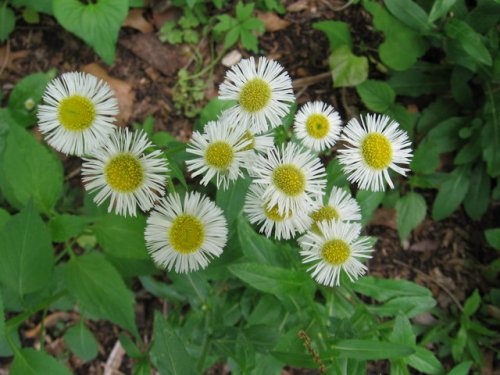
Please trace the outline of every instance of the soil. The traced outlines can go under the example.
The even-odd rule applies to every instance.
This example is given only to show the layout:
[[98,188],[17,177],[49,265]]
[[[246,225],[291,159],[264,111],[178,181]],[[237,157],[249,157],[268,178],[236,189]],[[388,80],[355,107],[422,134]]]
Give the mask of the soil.
[[[185,142],[190,136],[194,120],[175,110],[172,90],[177,80],[177,73],[180,68],[194,69],[193,46],[179,45],[175,46],[160,44],[155,33],[144,33],[131,28],[123,28],[120,33],[115,63],[109,67],[87,46],[76,37],[64,30],[51,17],[43,16],[37,25],[19,23],[6,45],[0,47],[0,63],[8,56],[7,64],[0,66],[0,87],[6,98],[16,82],[28,74],[56,68],[59,73],[85,69],[97,64],[105,73],[119,81],[124,89],[123,98],[128,104],[128,115],[120,121],[122,126],[137,122],[141,123],[149,116],[154,116],[155,130],[166,130]],[[446,310],[461,307],[467,295],[477,288],[484,294],[499,281],[485,279],[485,266],[494,259],[494,251],[486,245],[483,234],[484,228],[500,227],[500,206],[491,206],[480,222],[474,222],[460,209],[450,217],[440,222],[431,221],[430,216],[414,231],[409,239],[401,243],[396,230],[394,209],[380,208],[366,232],[379,238],[374,255],[369,264],[371,275],[412,280],[431,289],[440,307]],[[289,10],[282,18],[290,24],[281,30],[266,33],[259,38],[261,54],[279,61],[292,76],[299,105],[314,98],[333,103],[345,120],[364,109],[354,89],[334,89],[328,73],[328,42],[324,34],[311,26],[313,22],[329,19],[341,20],[350,23],[355,45],[363,45],[367,54],[374,53],[382,37],[371,30],[370,16],[358,6],[354,5],[338,11],[343,2],[327,0],[284,1]],[[98,359],[84,364],[72,355],[69,361],[75,374],[101,374],[117,341],[119,329],[108,323],[94,322],[91,327],[100,342]],[[150,336],[152,307],[162,308],[161,303],[148,293],[137,290],[137,311],[141,333],[147,340]],[[155,1],[152,7],[143,11],[146,21],[158,29],[158,20],[177,15],[168,6],[168,1]],[[217,87],[222,81],[226,68],[218,63],[211,77],[207,77],[206,98],[197,104],[202,105],[217,94]],[[65,344],[55,326],[47,331],[47,349],[54,354],[63,353]],[[200,43],[199,50],[205,63],[210,61],[210,49],[205,40]],[[124,356],[117,373],[130,373],[132,361]],[[78,168],[78,159],[64,158],[67,173]],[[223,363],[210,369],[207,374],[228,374],[228,369]],[[36,326],[41,321],[41,316],[35,316],[21,328],[26,331]],[[310,374],[315,372],[286,368],[282,374]],[[422,191],[430,206],[434,197],[434,191]],[[73,184],[79,184],[79,178],[77,173],[69,178]],[[239,46],[235,49],[245,58],[250,55]],[[372,370],[383,373],[387,369],[381,366]],[[411,107],[419,109],[422,103],[414,102]],[[26,340],[26,344],[33,345],[33,340]]]

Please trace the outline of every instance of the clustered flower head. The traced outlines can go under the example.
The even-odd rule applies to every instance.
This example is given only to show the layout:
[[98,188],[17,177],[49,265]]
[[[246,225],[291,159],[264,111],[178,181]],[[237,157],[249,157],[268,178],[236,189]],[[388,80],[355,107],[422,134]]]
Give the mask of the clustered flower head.
[[[201,132],[194,132],[187,148],[191,158],[185,163],[193,178],[201,177],[200,184],[206,185],[213,181],[217,188],[225,190],[239,178],[251,177],[251,183],[246,195],[243,211],[265,236],[281,240],[297,239],[303,260],[318,283],[329,286],[340,285],[341,270],[353,281],[368,270],[362,259],[370,258],[373,250],[368,238],[361,235],[361,210],[349,191],[335,186],[326,193],[327,173],[318,154],[338,147],[338,159],[350,182],[357,183],[359,188],[375,191],[385,190],[385,182],[392,188],[391,170],[404,176],[412,156],[410,140],[398,123],[385,116],[369,114],[352,120],[344,127],[337,111],[329,104],[319,101],[305,103],[295,115],[294,130],[295,141],[280,145],[274,144],[273,129],[281,125],[295,98],[290,77],[279,63],[262,57],[257,60],[253,58],[243,60],[230,69],[220,87],[220,99],[232,100],[236,103],[221,114],[218,119],[207,123]],[[207,267],[211,259],[221,255],[228,239],[227,221],[222,210],[206,196],[193,190],[180,195],[173,191],[165,196],[169,167],[161,150],[155,150],[146,133],[119,128],[114,125],[118,109],[117,102],[107,84],[88,74],[80,73],[65,73],[49,84],[38,112],[39,126],[48,143],[60,152],[83,157],[82,175],[85,189],[94,195],[93,200],[98,205],[108,202],[108,211],[124,216],[137,214],[137,206],[144,212],[151,211],[145,231],[145,241],[152,258],[158,266],[180,273],[192,272]]]

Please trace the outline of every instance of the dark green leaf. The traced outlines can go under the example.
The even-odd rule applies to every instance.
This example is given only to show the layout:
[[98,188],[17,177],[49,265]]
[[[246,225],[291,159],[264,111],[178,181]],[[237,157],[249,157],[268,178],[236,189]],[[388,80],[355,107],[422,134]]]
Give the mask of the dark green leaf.
[[39,375],[43,374],[58,375],[71,375],[70,371],[65,366],[61,364],[53,357],[42,351],[37,351],[30,348],[24,348],[17,351],[9,373],[12,375]]
[[5,338],[5,315],[3,299],[2,295],[0,293],[0,341],[3,341]]
[[494,228],[496,229],[491,229],[485,230],[485,236],[488,243],[493,247],[498,250],[500,250],[500,228]]
[[449,73],[447,70],[443,70],[440,66],[429,65],[419,62],[418,62],[409,69],[399,72],[394,72],[387,82],[394,90],[399,95],[403,95],[412,97],[416,97],[437,92],[441,92],[449,89]]
[[438,375],[444,374],[444,368],[434,354],[430,351],[422,347],[418,346],[415,348],[416,352],[410,356],[407,360],[409,365],[414,368],[425,374]]
[[48,226],[51,236],[53,242],[64,242],[72,238],[76,237],[85,229],[89,222],[88,218],[80,216],[65,214],[55,216],[48,221]]
[[466,362],[464,362],[454,367],[448,374],[449,375],[468,375],[469,373],[469,371],[472,365],[472,362],[468,361]]
[[237,19],[241,22],[247,19],[252,15],[254,7],[253,3],[244,4],[243,2],[239,2],[236,6],[236,15]]
[[414,192],[410,192],[399,199],[396,204],[397,218],[397,224],[399,235],[401,240],[404,240],[411,232],[415,228],[425,219],[427,206],[424,198],[419,194]]
[[434,172],[439,165],[440,161],[439,156],[439,146],[436,141],[432,138],[428,138],[428,139],[420,143],[415,151],[413,159],[410,165],[412,170],[416,172],[427,174]]
[[484,163],[480,163],[472,170],[471,179],[473,183],[469,185],[468,191],[464,201],[464,206],[467,213],[472,219],[479,220],[487,210],[490,199],[491,183],[490,178],[487,174]]
[[8,7],[7,8],[7,3],[3,3],[0,7],[0,43],[6,40],[14,29],[15,23],[15,15],[13,11]]
[[19,7],[31,7],[38,12],[46,13],[47,14],[52,15],[52,0],[10,0],[10,1],[14,6]]
[[231,184],[227,190],[218,189],[216,195],[216,204],[222,209],[230,226],[233,223],[239,215],[244,206],[245,198],[247,191],[251,181],[247,178],[239,178]]
[[492,59],[490,54],[483,42],[481,35],[479,34],[465,22],[455,18],[453,18],[445,25],[444,29],[448,37],[457,41],[462,49],[474,60],[480,63],[488,65],[492,65]]
[[465,301],[463,310],[462,314],[467,317],[470,317],[475,314],[475,313],[478,309],[481,303],[481,297],[477,289],[476,289],[470,297]]
[[356,195],[356,199],[361,209],[362,218],[361,223],[364,225],[368,224],[370,221],[376,208],[380,205],[383,200],[385,193],[383,192],[373,192],[366,190],[359,190]]
[[459,109],[457,105],[453,100],[449,100],[441,98],[433,102],[427,107],[423,110],[421,115],[418,121],[417,129],[420,133],[425,134],[435,126],[440,123],[449,118],[454,116],[458,113]]
[[428,21],[428,17],[424,10],[415,2],[411,0],[385,0],[384,4],[397,19],[411,28],[419,32],[419,33],[426,34],[431,32],[433,28],[431,23]]
[[367,58],[363,56],[359,57],[353,54],[348,46],[344,45],[334,50],[331,54],[329,59],[329,63],[333,79],[334,87],[346,87],[355,86],[365,81],[368,76],[368,62]]
[[373,80],[367,80],[356,87],[356,89],[366,107],[371,110],[377,112],[384,113],[393,105],[396,95],[394,91],[386,82]]
[[400,280],[378,279],[367,275],[366,277],[360,278],[357,282],[352,284],[352,288],[357,292],[383,302],[395,297],[411,296],[432,297],[432,292],[426,288],[406,280]]
[[430,22],[434,22],[447,14],[456,2],[456,0],[435,0],[431,9],[429,16],[429,20]]
[[457,168],[453,173],[449,174],[447,178],[441,186],[434,202],[432,212],[432,216],[434,220],[441,220],[447,217],[457,209],[464,199],[468,191],[470,182],[469,171],[463,168]]
[[324,32],[328,38],[330,46],[330,50],[332,51],[341,46],[345,45],[351,49],[352,47],[352,40],[351,35],[348,24],[344,22],[338,21],[328,20],[314,23],[313,28]]
[[0,209],[0,231],[3,226],[3,225],[9,221],[11,216],[10,215],[5,209],[1,208]]
[[273,356],[280,360],[285,364],[303,368],[318,368],[318,364],[315,363],[310,353],[306,352],[303,341],[299,337],[299,333],[303,328],[296,327],[291,329],[285,334],[281,336],[277,345],[271,353]]
[[142,354],[135,344],[129,336],[122,332],[121,334],[120,332],[119,339],[120,343],[129,357],[134,358],[138,358],[142,357]]
[[222,112],[235,105],[234,101],[227,100],[223,100],[216,98],[214,98],[207,103],[200,113],[199,119],[195,124],[195,129],[193,130],[202,131],[204,126],[204,125],[210,121],[215,121],[220,116]]
[[258,263],[274,265],[280,265],[280,249],[269,239],[262,235],[257,234],[243,216],[239,216],[237,224],[237,231],[240,245],[245,256],[249,261]]
[[94,336],[90,330],[84,325],[83,321],[80,322],[67,330],[64,336],[64,339],[68,346],[70,350],[80,358],[86,362],[92,360],[97,356],[98,352],[98,344]]
[[236,27],[232,29],[226,34],[224,41],[224,48],[228,49],[229,48],[233,46],[237,41],[240,35],[240,28]]
[[368,309],[371,313],[384,317],[394,316],[401,313],[410,318],[431,310],[436,305],[436,301],[432,297],[426,296],[406,296],[404,297],[397,297],[392,299],[381,305],[373,306],[369,306]]
[[325,355],[342,358],[351,358],[359,360],[369,360],[390,359],[406,357],[414,353],[414,349],[404,345],[372,340],[342,340],[331,346],[332,351]]

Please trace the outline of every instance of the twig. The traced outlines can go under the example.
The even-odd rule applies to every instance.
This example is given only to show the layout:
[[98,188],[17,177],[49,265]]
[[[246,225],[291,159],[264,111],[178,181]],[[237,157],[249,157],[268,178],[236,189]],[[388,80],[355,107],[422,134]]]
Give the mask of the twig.
[[298,89],[305,86],[309,86],[325,80],[326,79],[331,79],[331,76],[332,77],[330,72],[325,72],[317,75],[301,78],[297,79],[292,82],[292,85],[294,89]]
[[65,177],[65,181],[67,181],[75,177],[79,174],[81,170],[81,166],[79,166],[72,171]]
[[2,75],[8,63],[10,56],[10,41],[11,40],[7,39],[6,46],[6,52],[4,62],[3,62],[1,67],[0,68],[0,76]]
[[119,340],[117,340],[106,362],[104,371],[104,375],[112,375],[123,374],[118,370],[121,365],[125,352]]

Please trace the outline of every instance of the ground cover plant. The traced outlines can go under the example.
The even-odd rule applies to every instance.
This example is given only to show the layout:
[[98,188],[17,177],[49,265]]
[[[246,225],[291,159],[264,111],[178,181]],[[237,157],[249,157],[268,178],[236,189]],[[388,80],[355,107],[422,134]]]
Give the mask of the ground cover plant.
[[125,373],[138,374],[297,374],[320,373],[343,374],[493,374],[498,366],[500,290],[498,284],[500,237],[498,202],[500,188],[499,31],[500,5],[495,0],[466,1],[255,1],[46,1],[10,0],[0,3],[0,99],[0,364],[11,374]]

